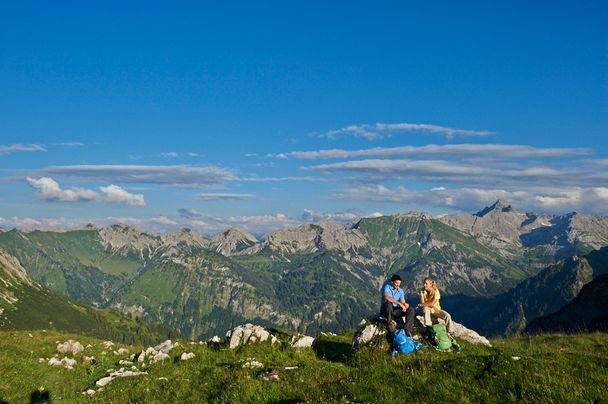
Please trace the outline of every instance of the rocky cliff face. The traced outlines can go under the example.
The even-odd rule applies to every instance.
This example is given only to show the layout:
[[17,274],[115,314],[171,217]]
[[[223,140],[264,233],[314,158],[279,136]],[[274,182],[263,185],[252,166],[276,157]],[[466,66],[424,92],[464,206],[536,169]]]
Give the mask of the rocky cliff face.
[[367,245],[367,239],[356,229],[344,224],[332,221],[324,221],[318,224],[307,224],[292,228],[284,229],[273,232],[266,236],[264,241],[262,247],[270,250],[287,254],[304,253],[312,253],[323,249],[336,250],[344,252]]
[[24,269],[16,258],[10,255],[4,250],[0,249],[0,281],[6,285],[13,282],[20,283],[25,283],[30,285],[34,284],[28,276],[25,269]]
[[19,300],[15,293],[16,289],[23,285],[34,287],[34,284],[28,276],[25,270],[16,258],[10,255],[5,251],[0,248],[0,310],[4,311],[5,307],[13,307]]
[[573,300],[556,312],[551,314],[534,319],[526,328],[526,332],[530,333],[553,332],[575,332],[598,331],[608,331],[608,274],[604,274],[599,276],[584,286]]
[[562,258],[576,253],[578,248],[582,247],[584,251],[596,249],[608,244],[608,217],[585,215],[574,213],[563,215],[538,215],[531,213],[522,213],[505,201],[500,200],[473,215],[448,215],[438,219],[443,222],[468,234],[474,235],[483,243],[497,249],[502,254],[508,256],[520,254],[522,249],[542,249],[545,255],[556,256]]
[[217,252],[226,256],[231,256],[258,244],[257,238],[247,231],[239,228],[230,228],[225,230],[213,237],[210,241],[209,246]]
[[98,233],[103,245],[117,251],[126,252],[132,250],[137,251],[142,255],[152,255],[158,248],[161,244],[160,238],[149,235],[142,231],[130,227],[123,224],[118,224],[100,229]]

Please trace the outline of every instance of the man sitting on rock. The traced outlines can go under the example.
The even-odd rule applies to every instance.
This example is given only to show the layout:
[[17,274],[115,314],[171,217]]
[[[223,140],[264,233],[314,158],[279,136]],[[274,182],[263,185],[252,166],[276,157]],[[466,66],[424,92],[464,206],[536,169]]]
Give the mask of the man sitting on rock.
[[[391,277],[390,282],[385,283],[382,289],[381,310],[381,315],[387,319],[387,328],[390,333],[396,330],[396,323],[400,323],[408,336],[412,336],[413,323],[415,315],[414,308],[409,305],[405,300],[404,293],[400,287],[402,279],[399,275],[395,274]],[[405,317],[405,322],[402,318]]]

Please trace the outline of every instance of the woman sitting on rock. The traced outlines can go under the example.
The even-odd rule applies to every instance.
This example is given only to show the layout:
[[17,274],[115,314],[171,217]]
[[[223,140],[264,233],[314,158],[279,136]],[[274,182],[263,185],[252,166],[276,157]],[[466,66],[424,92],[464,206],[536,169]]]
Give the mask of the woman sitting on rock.
[[434,279],[430,277],[426,277],[424,280],[424,286],[420,292],[420,303],[417,307],[423,309],[424,315],[424,324],[429,331],[432,330],[433,322],[431,316],[443,319],[445,322],[447,331],[451,338],[454,329],[453,328],[453,323],[450,314],[446,311],[441,309],[439,302],[440,298],[440,294]]

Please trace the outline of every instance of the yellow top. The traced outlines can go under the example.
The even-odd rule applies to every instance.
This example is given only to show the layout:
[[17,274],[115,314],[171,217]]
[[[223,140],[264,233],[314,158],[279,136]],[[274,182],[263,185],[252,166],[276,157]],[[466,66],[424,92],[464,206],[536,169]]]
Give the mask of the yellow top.
[[424,289],[422,289],[420,293],[420,299],[421,303],[431,303],[429,302],[435,301],[435,303],[431,309],[432,314],[441,310],[440,303],[439,305],[440,294],[438,290],[436,289],[433,291],[429,292]]

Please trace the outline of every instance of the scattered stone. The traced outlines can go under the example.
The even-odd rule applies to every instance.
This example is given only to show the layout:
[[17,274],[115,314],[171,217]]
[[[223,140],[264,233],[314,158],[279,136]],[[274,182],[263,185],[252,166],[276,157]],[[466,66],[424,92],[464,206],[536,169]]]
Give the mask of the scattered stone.
[[522,358],[518,356],[512,356],[511,358],[513,359],[511,360],[518,361]]
[[104,348],[108,349],[113,346],[114,346],[114,343],[111,341],[105,341],[101,344]]
[[144,372],[124,370],[122,367],[119,371],[113,371],[107,376],[100,379],[96,381],[96,385],[100,387],[104,387],[108,385],[113,379],[121,377],[130,377],[143,375],[147,375],[149,373]]
[[280,379],[279,375],[276,372],[272,371],[274,372],[269,372],[265,373],[262,377],[264,380],[271,381],[279,381]]
[[80,342],[72,340],[69,340],[61,344],[58,344],[57,349],[58,352],[62,354],[71,353],[75,355],[81,353],[85,350],[83,346]]
[[168,381],[168,378],[164,377],[158,377],[157,380],[166,381]]
[[119,363],[119,365],[133,365],[133,362],[125,360],[120,360]]
[[221,339],[220,337],[216,335],[217,336],[212,337],[209,341],[209,342],[214,343],[221,343]]
[[92,389],[88,389],[88,390],[82,393],[83,395],[92,396],[96,393],[96,391]]
[[187,353],[183,352],[180,358],[183,361],[191,359],[195,357],[195,354],[191,352],[189,353]]
[[171,340],[167,340],[153,348],[155,349],[154,350],[162,352],[166,354],[167,354],[173,349],[175,345],[173,345]]
[[105,387],[108,384],[113,380],[113,377],[110,376],[106,376],[96,381],[96,385],[101,387]]
[[294,370],[299,368],[296,366],[289,366],[284,368],[286,370]]
[[84,363],[90,365],[94,364],[96,363],[96,359],[93,357],[91,357],[85,356],[83,360]]
[[115,350],[115,354],[120,355],[124,355],[129,353],[129,350],[126,348],[119,348],[116,352]]
[[255,359],[251,358],[248,358],[247,362],[244,363],[242,367],[245,368],[261,368],[265,366],[260,362]]
[[48,365],[53,366],[63,366],[67,369],[72,370],[75,365],[77,364],[76,360],[69,358],[65,357],[60,360],[55,357],[53,357],[48,361]]
[[227,339],[229,339],[229,347],[232,349],[236,348],[242,345],[258,342],[263,342],[270,339],[271,345],[279,341],[266,330],[262,326],[254,325],[248,323],[248,324],[238,326],[233,329],[228,331],[226,334]]
[[294,348],[305,348],[312,347],[313,344],[315,340],[315,338],[308,336],[295,336],[293,337],[292,337],[290,342],[290,346]]
[[158,352],[153,358],[150,362],[151,363],[155,363],[169,358],[169,355],[163,352]]

